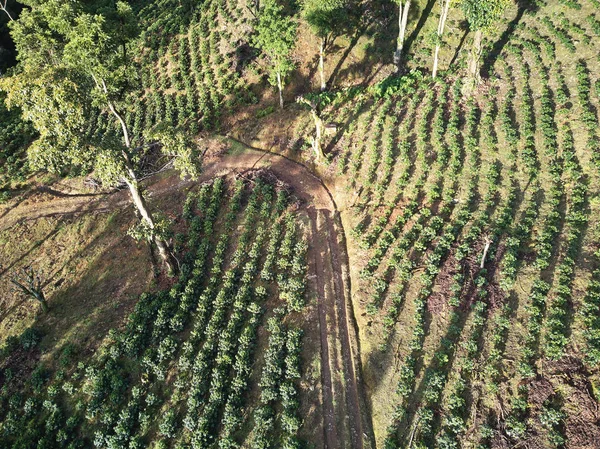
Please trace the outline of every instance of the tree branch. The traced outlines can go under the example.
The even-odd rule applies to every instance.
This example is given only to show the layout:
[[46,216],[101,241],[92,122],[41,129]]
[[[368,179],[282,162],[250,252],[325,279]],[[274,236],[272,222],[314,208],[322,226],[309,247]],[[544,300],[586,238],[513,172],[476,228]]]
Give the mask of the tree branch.
[[147,173],[140,178],[139,181],[142,181],[151,177],[168,169],[172,166],[175,159],[175,157],[171,159],[165,164],[162,167],[155,171],[148,173]]
[[113,103],[108,97],[108,90],[104,79],[101,79],[102,89],[107,96],[107,101],[109,108],[111,112],[117,119],[120,123],[124,137],[126,147],[129,149],[131,147],[131,143],[127,126],[124,120],[121,115],[116,109]]
[[8,0],[5,0],[3,5],[0,1],[0,10],[4,11],[8,17],[10,21],[14,21],[14,19],[7,9],[6,10]]
[[18,288],[22,293],[35,299],[40,302],[44,312],[48,311],[48,305],[43,290],[42,280],[40,275],[35,273],[32,267],[27,267],[22,269],[22,275],[15,274],[10,278],[10,282]]
[[33,292],[29,289],[16,278],[12,278],[10,279],[11,283],[12,283],[20,289],[21,289],[23,293],[29,296],[35,296]]
[[117,110],[113,102],[108,97],[108,90],[105,82],[103,78],[98,79],[93,73],[92,77],[98,89],[102,91],[106,96],[106,101],[110,111],[118,120],[121,126],[127,150],[128,151],[122,150],[122,155],[125,161],[127,171],[131,180],[135,182],[137,179],[130,156],[128,152],[131,148],[131,143],[128,130],[127,125],[121,115]]

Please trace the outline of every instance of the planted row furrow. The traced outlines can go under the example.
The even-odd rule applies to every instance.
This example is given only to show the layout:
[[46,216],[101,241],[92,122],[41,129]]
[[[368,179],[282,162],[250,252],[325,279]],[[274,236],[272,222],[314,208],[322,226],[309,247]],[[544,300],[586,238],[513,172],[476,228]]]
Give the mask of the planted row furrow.
[[[374,293],[371,301],[368,305],[368,312],[374,314],[381,306],[385,295],[396,271],[400,269],[400,278],[402,282],[407,282],[407,276],[437,235],[441,231],[445,221],[450,216],[454,203],[455,186],[447,186],[451,192],[439,192],[435,195],[431,194],[429,199],[431,206],[418,209],[418,190],[412,196],[417,198],[406,206],[403,213],[397,217],[391,228],[382,234],[371,258],[361,273],[362,278],[371,278],[382,263],[389,248],[393,247],[392,253],[384,264],[383,271],[374,281]],[[439,173],[447,163],[447,158],[440,157],[435,160],[433,170],[437,177],[432,180],[436,186],[441,177]],[[444,199],[439,206],[438,215],[432,217],[436,201],[444,193]],[[403,227],[410,219],[414,220],[413,226],[401,234]],[[460,157],[460,151],[454,153],[454,158]],[[424,143],[421,147],[421,153],[425,153]],[[453,166],[458,169],[460,163]],[[457,113],[457,109],[453,109],[453,113]],[[430,171],[424,170],[426,174]],[[385,320],[391,324],[390,320]]]
[[[448,137],[447,144],[451,152],[449,163],[449,171],[445,186],[442,192],[442,201],[438,208],[434,229],[423,232],[423,239],[420,243],[412,244],[420,236],[411,229],[400,238],[394,250],[390,261],[395,264],[396,276],[400,281],[389,295],[390,304],[383,321],[385,329],[384,336],[388,337],[397,321],[405,296],[408,285],[413,276],[415,265],[425,253],[431,239],[436,237],[438,226],[442,226],[447,218],[452,216],[458,202],[455,197],[460,185],[460,177],[463,167],[463,148],[459,130],[460,118],[462,109],[457,100],[451,110],[447,133]],[[474,121],[476,117],[474,105],[472,106],[471,113],[467,114],[468,119],[466,126],[469,133],[474,133],[476,125]],[[456,83],[454,90],[454,98],[459,99],[460,83]],[[430,217],[432,209],[423,208],[421,216]],[[414,246],[418,258],[414,259],[410,256],[411,246]],[[442,231],[447,233],[451,226],[446,224]],[[443,157],[440,163],[446,164]],[[471,194],[467,193],[469,199]],[[443,233],[441,239],[444,239]]]

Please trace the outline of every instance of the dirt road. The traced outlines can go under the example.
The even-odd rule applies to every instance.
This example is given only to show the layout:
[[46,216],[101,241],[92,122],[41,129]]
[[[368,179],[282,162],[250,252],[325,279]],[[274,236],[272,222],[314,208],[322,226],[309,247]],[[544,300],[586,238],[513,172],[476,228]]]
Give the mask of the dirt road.
[[[324,440],[326,449],[360,449],[373,447],[371,424],[365,404],[365,398],[362,385],[358,340],[352,305],[348,261],[342,225],[334,200],[326,186],[304,166],[279,155],[248,147],[239,142],[235,142],[236,147],[244,146],[244,151],[212,157],[206,162],[199,180],[193,181],[175,181],[171,178],[154,183],[148,187],[147,193],[150,198],[161,196],[220,175],[252,169],[267,168],[279,179],[292,187],[295,194],[302,202],[310,221],[309,261],[311,268],[311,288],[317,300],[321,349],[321,373]],[[19,222],[53,216],[77,215],[83,213],[109,211],[122,207],[131,207],[128,192],[124,190],[107,195],[74,195],[54,194],[52,201],[28,198],[12,207],[0,211],[0,232]]]

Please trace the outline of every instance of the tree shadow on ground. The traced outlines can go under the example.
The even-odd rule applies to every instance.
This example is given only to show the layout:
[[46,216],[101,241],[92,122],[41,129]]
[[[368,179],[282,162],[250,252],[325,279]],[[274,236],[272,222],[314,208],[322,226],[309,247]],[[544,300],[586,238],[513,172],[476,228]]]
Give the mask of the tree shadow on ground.
[[[74,220],[66,224],[64,220],[58,220],[54,228],[0,273],[4,275],[13,267],[19,264],[39,264],[44,260],[46,294],[50,308],[49,313],[39,313],[31,300],[16,297],[0,318],[5,325],[11,326],[9,320],[25,321],[42,331],[45,336],[41,347],[45,353],[52,354],[66,341],[92,349],[99,344],[111,328],[119,327],[126,318],[141,293],[157,287],[153,279],[152,261],[146,244],[138,243],[127,235],[126,231],[136,219],[131,208],[118,208],[114,214],[107,216],[94,211],[93,217],[85,221]],[[90,237],[70,251],[72,246],[82,235]],[[5,275],[3,284],[9,282]]]
[[5,208],[0,214],[0,219],[1,219],[14,209],[16,209],[19,205],[25,201],[35,193],[35,189],[32,189],[24,193],[14,201],[13,202],[10,206]]
[[41,185],[36,190],[40,192],[47,193],[54,196],[59,197],[65,198],[76,197],[88,197],[105,196],[111,192],[103,193],[105,192],[95,193],[66,193],[55,189],[49,186]]
[[490,50],[484,57],[482,65],[483,76],[488,78],[498,58],[509,41],[515,30],[521,21],[525,13],[533,14],[539,9],[538,5],[528,0],[518,0],[516,1],[518,9],[516,16],[511,20],[499,39],[495,42]]
[[89,264],[78,280],[50,297],[49,302],[52,311],[37,318],[35,326],[41,328],[46,336],[44,343],[52,353],[57,347],[57,343],[69,341],[88,348],[94,348],[101,342],[111,328],[119,327],[126,319],[136,302],[138,295],[149,289],[153,278],[153,272],[146,245],[137,243],[123,232],[122,228],[126,227],[133,218],[131,213],[117,215],[89,244],[74,255],[57,274],[68,272],[70,266],[80,263],[81,260],[90,259]]
[[461,21],[459,25],[459,29],[463,30],[463,34],[456,48],[454,55],[449,64],[449,67],[452,67],[456,63],[463,48],[467,37],[469,33],[469,29],[467,21]]
[[21,254],[18,258],[7,265],[0,265],[0,277],[4,276],[4,275],[17,266],[20,262],[24,260],[43,244],[43,243],[57,235],[61,228],[61,223],[59,220],[54,228],[54,229],[35,242],[25,253]]
[[[406,39],[403,52],[407,55],[410,51],[412,46],[421,32],[426,22],[430,15],[433,8],[436,3],[436,0],[429,0],[426,5],[421,14],[418,22],[414,30]],[[418,14],[418,10],[414,8],[410,15],[412,18]]]
[[357,44],[360,38],[364,32],[364,28],[360,28],[353,34],[348,45],[339,59],[330,76],[327,82],[327,86],[333,86],[338,78],[340,70],[350,54]]

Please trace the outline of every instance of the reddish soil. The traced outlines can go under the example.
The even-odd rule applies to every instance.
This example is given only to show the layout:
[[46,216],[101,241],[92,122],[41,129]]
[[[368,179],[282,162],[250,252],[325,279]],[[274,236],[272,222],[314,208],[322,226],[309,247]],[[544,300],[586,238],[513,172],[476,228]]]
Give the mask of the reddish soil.
[[563,399],[575,413],[568,413],[565,423],[565,435],[567,439],[566,448],[571,449],[597,449],[600,445],[600,411],[597,400],[594,396],[592,386],[588,378],[588,374],[580,359],[571,356],[567,356],[555,362],[550,363],[546,368],[551,381],[556,382],[557,386],[564,384],[569,388],[569,395]]
[[456,261],[454,255],[454,248],[452,254],[443,265],[436,279],[436,284],[435,289],[427,301],[427,308],[430,313],[434,314],[438,314],[446,311],[449,307],[448,303],[450,288],[453,282],[453,278],[456,273]]
[[532,406],[537,407],[541,407],[554,393],[554,389],[552,383],[547,379],[543,377],[539,377],[532,381],[529,385],[529,392],[528,397],[530,402]]

